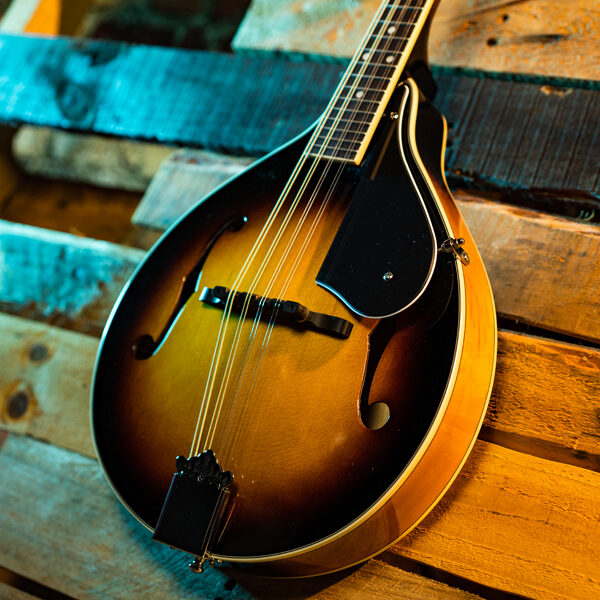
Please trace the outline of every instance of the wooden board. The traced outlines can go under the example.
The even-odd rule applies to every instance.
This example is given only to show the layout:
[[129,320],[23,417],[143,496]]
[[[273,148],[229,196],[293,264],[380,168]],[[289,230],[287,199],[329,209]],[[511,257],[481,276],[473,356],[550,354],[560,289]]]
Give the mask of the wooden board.
[[0,305],[2,309],[36,318],[65,324],[84,332],[99,334],[120,291],[140,259],[145,255],[143,251],[100,241],[8,222],[0,220],[0,255],[3,267],[0,271]]
[[26,434],[90,456],[95,456],[89,422],[89,397],[92,372],[99,341],[95,338],[0,313],[0,333],[2,340],[0,348],[0,428]]
[[[263,59],[101,42],[72,43],[65,39],[0,38],[0,70],[5,74],[0,83],[0,96],[11,100],[0,104],[0,122],[25,123],[182,144],[251,155],[261,155],[288,141],[315,121],[325,107],[343,69],[338,65]],[[573,217],[584,207],[600,214],[600,184],[595,157],[600,155],[600,89],[585,89],[580,82],[566,82],[564,89],[548,83],[517,82],[486,78],[479,74],[461,75],[444,71],[437,73],[441,90],[436,103],[451,123],[454,143],[448,155],[447,170],[470,186],[498,189],[577,192]],[[76,173],[88,168],[74,138],[39,134],[31,141],[17,137],[16,148],[23,164],[39,163],[39,140],[61,161],[77,152]],[[140,158],[133,143],[110,159],[111,142],[102,142],[96,151],[116,174],[101,175],[102,169],[90,178],[95,184],[124,179],[120,163]],[[149,163],[132,170],[137,187],[157,165],[154,157],[142,155]],[[505,127],[507,115],[521,124],[518,128]],[[165,80],[148,75],[141,77],[139,73],[164,73]],[[54,73],[53,77],[38,77],[39,73]],[[107,86],[105,81],[119,81],[119,85]],[[45,166],[46,171],[65,169]]]
[[231,177],[238,174],[254,160],[247,157],[234,157],[205,151],[189,149],[181,149],[164,160],[148,188],[133,217],[133,222],[139,225],[164,230],[177,220],[188,209]]
[[600,287],[600,229],[596,226],[492,202],[483,202],[475,197],[459,194],[460,207],[483,257],[491,281],[498,312],[509,318],[593,341],[600,341],[600,298],[598,294]]
[[596,567],[600,562],[600,473],[541,459],[479,441],[453,486],[440,503],[425,520],[391,551],[502,590],[534,598],[563,598],[587,600],[600,596],[600,573]]
[[[391,551],[505,591],[524,591],[531,597],[561,597],[567,589],[571,598],[591,598],[600,591],[600,581],[594,564],[600,558],[596,541],[600,504],[600,474],[546,461],[479,441],[473,455],[445,501],[405,540]],[[199,580],[185,570],[183,555],[151,542],[149,534],[118,506],[93,460],[11,433],[0,451],[0,466],[5,484],[0,490],[0,502],[9,509],[0,513],[0,525],[4,534],[0,540],[0,553],[7,568],[77,598],[103,597],[109,589],[112,597],[208,597],[216,590],[222,598],[247,598],[250,593],[236,584],[231,591],[226,589],[227,578],[220,571],[208,570]],[[369,561],[359,572],[340,580],[340,574],[316,580],[312,593],[317,598],[355,597],[353,593],[362,593],[364,597],[417,598],[465,596],[430,581],[415,587],[414,577],[392,569],[393,557],[382,556],[382,561]],[[262,590],[270,590],[271,597],[307,588],[305,584],[269,582]],[[42,513],[45,519],[32,528],[24,525]],[[413,587],[412,597],[405,591]],[[82,559],[93,555],[94,561]],[[30,560],[33,551],[37,560]]]
[[[439,65],[521,73],[533,73],[552,76],[600,80],[600,66],[597,59],[597,49],[600,42],[600,5],[586,0],[522,0],[514,3],[497,0],[441,0],[432,28],[429,43],[431,62]],[[241,52],[294,53],[317,57],[321,55],[345,58],[352,56],[380,4],[380,0],[359,0],[350,4],[345,0],[328,0],[324,2],[306,2],[302,0],[254,0],[233,41],[234,48]]]
[[81,181],[108,188],[144,192],[162,161],[172,153],[174,148],[170,146],[80,134],[62,131],[44,127],[23,126],[18,131],[13,142],[13,154],[20,167],[27,173],[58,179]]
[[328,600],[348,598],[392,598],[422,600],[432,597],[451,600],[476,600],[476,596],[400,570],[380,561],[371,561],[357,571],[297,582],[242,579],[247,589],[221,570],[209,569],[200,576],[192,574],[186,567],[186,555],[152,541],[149,533],[121,508],[106,483],[95,460],[11,433],[0,448],[0,469],[3,484],[0,488],[0,501],[5,508],[0,514],[0,563],[13,571],[75,598],[179,598],[241,600],[253,598],[313,598]]

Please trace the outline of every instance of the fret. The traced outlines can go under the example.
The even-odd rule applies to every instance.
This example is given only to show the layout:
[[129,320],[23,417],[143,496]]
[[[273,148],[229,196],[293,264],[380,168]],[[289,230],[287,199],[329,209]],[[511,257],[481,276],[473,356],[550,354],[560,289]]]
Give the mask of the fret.
[[329,151],[341,149],[345,151],[358,151],[360,148],[364,138],[354,140],[343,138],[344,139],[335,137],[327,141],[326,138],[319,140],[315,143],[314,148],[321,152],[329,152]]
[[343,89],[343,93],[342,98],[367,101],[368,102],[381,100],[385,93],[385,89],[381,90],[367,89],[360,89],[356,87],[346,85]]
[[421,27],[427,13],[433,4],[432,0],[406,0],[385,3],[373,21],[362,45],[337,89],[335,98],[320,122],[309,155],[338,160],[348,160],[358,163],[363,157],[375,127],[384,111],[384,104],[389,98],[406,60],[406,50],[413,45],[418,32],[417,26]]
[[358,76],[359,74],[365,77],[374,77],[380,79],[390,79],[396,71],[396,67],[400,57],[392,57],[391,61],[386,61],[386,56],[383,63],[372,61],[362,61],[359,63],[352,69],[351,76]]
[[[410,37],[403,37],[399,38],[395,37],[388,37],[389,41],[388,45],[383,48],[385,51],[396,52],[400,52],[404,50],[408,44]],[[365,47],[365,51],[369,51],[373,47],[382,48],[381,40],[377,41],[377,35],[373,34],[369,39],[369,43]]]
[[367,132],[371,123],[370,121],[361,121],[354,118],[350,118],[346,119],[342,118],[337,120],[331,117],[325,121],[325,130],[328,131],[333,127],[345,133],[347,132],[352,133],[359,133],[363,134]]

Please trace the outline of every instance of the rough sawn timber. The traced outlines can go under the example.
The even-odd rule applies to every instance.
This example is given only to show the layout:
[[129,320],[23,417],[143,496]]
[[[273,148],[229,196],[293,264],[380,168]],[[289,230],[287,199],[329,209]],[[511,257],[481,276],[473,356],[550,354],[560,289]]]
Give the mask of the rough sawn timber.
[[0,448],[0,471],[2,478],[0,501],[5,508],[0,514],[0,555],[4,567],[72,597],[84,600],[96,598],[156,598],[244,600],[254,598],[312,598],[324,600],[341,600],[349,597],[369,599],[399,598],[413,600],[436,597],[445,600],[476,600],[478,596],[405,572],[378,560],[368,562],[357,571],[302,581],[248,581],[248,590],[236,584],[221,570],[209,569],[199,577],[186,569],[186,556],[151,540],[151,536],[119,504],[108,487],[95,460],[11,433]]
[[[600,42],[600,5],[588,0],[524,0],[513,2],[497,0],[441,0],[432,25],[429,43],[429,54],[433,64],[495,71],[600,80],[600,64],[597,59],[597,49]],[[347,0],[328,0],[324,2],[307,2],[303,0],[253,0],[233,42],[234,48],[239,51],[300,53],[305,55],[347,58],[353,55],[380,4],[380,0],[357,0],[350,9]]]
[[92,372],[98,345],[96,338],[24,319],[0,313],[0,328],[2,339],[0,350],[0,428],[29,435],[90,456],[95,456],[89,422],[89,397]]
[[600,547],[598,543],[600,516],[600,473],[541,459],[479,440],[454,485],[426,519],[391,551],[404,556],[504,591],[542,599],[590,599],[600,596]]
[[9,312],[20,312],[39,319],[67,319],[69,325],[82,331],[99,334],[120,291],[135,267],[144,255],[143,251],[101,241],[0,220],[0,262],[3,267],[0,271],[0,307]]

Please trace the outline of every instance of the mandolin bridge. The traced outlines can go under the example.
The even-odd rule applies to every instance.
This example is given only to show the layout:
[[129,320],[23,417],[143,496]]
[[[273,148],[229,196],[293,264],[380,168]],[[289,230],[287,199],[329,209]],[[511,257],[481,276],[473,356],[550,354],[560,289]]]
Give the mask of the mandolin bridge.
[[209,305],[225,309],[230,298],[231,311],[239,314],[243,312],[246,317],[263,317],[272,318],[277,321],[312,329],[320,332],[345,339],[349,337],[353,327],[352,323],[342,318],[312,311],[297,302],[270,298],[243,292],[231,293],[230,289],[222,286],[211,288],[206,287],[201,291],[200,300]]

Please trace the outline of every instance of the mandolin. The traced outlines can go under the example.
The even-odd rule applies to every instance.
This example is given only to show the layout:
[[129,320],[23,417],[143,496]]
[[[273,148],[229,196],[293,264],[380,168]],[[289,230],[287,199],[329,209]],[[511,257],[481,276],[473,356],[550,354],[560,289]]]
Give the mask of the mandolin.
[[97,452],[108,481],[123,504],[161,542],[192,555],[191,569],[200,571],[205,560],[239,564],[254,573],[275,576],[308,576],[342,569],[378,554],[421,521],[452,483],[474,443],[487,407],[495,367],[497,334],[493,299],[483,263],[445,182],[443,162],[447,124],[431,102],[433,84],[426,63],[427,32],[436,0],[383,1],[321,118],[307,131],[259,161],[202,200],[165,233],[132,276],[114,308],[101,341],[92,388],[92,427]]

